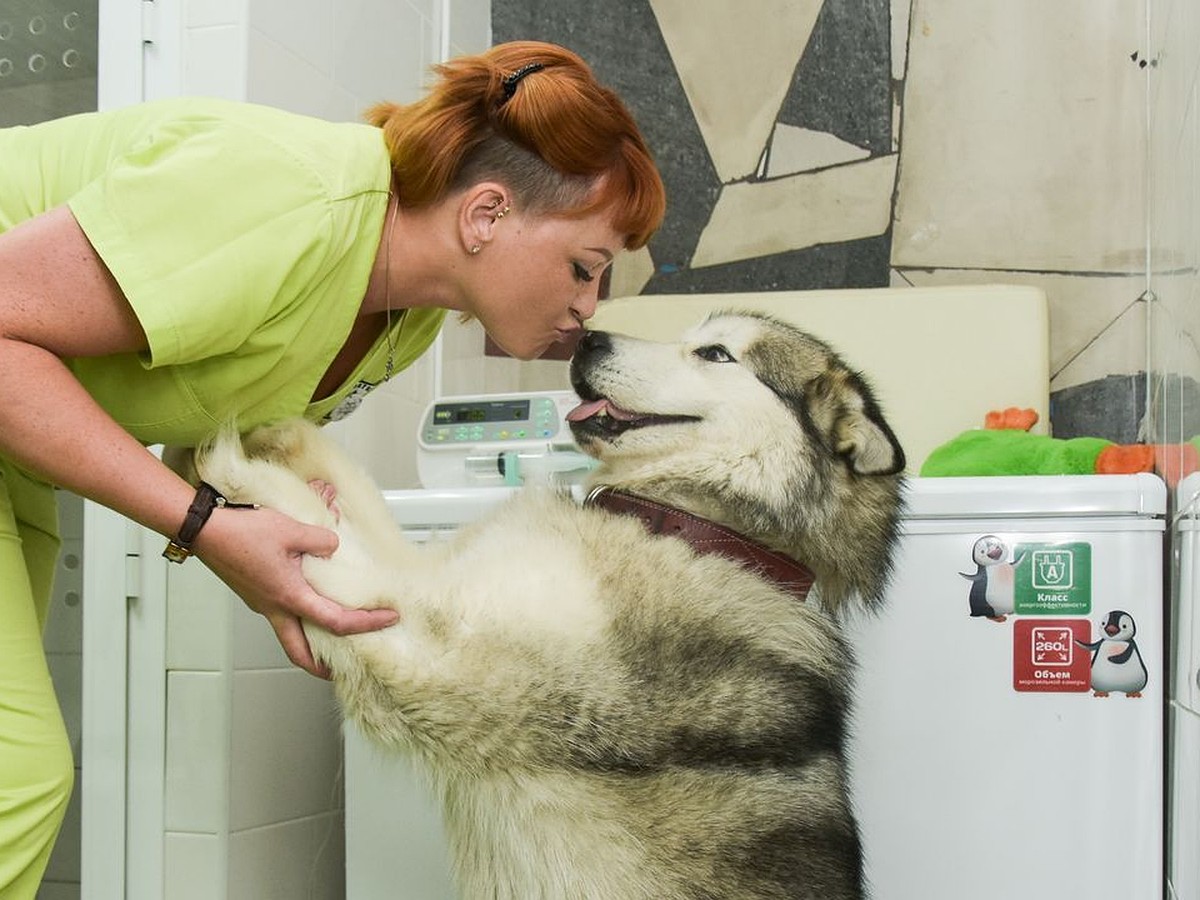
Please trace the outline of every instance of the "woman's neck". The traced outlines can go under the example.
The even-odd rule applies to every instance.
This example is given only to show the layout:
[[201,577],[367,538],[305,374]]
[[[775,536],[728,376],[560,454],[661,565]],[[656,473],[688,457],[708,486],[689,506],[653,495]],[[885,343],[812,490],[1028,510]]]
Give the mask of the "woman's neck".
[[456,248],[453,213],[448,214],[445,203],[415,210],[401,206],[397,209],[393,198],[385,215],[385,224],[360,311],[361,317],[386,312],[389,306],[394,311],[403,309],[436,307],[454,310],[463,310],[462,292],[458,289],[457,266],[462,264],[461,255],[454,252]]

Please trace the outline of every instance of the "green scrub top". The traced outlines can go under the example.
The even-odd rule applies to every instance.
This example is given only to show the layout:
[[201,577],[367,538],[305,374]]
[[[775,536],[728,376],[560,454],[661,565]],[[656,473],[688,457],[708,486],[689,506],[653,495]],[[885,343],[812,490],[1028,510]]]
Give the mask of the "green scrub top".
[[[376,254],[388,198],[390,166],[381,131],[373,126],[330,122],[256,105],[211,99],[186,98],[156,101],[113,111],[72,116],[33,126],[0,129],[0,158],[5,161],[0,186],[0,230],[65,202],[124,292],[148,338],[149,352],[66,360],[76,376],[107,413],[141,442],[194,445],[231,420],[242,429],[296,415],[324,423],[348,413],[383,378],[388,347],[382,335],[345,383],[328,398],[310,404],[315,387],[347,337],[364,294]],[[445,316],[442,310],[413,309],[393,317],[396,370],[411,364],[434,340]]]

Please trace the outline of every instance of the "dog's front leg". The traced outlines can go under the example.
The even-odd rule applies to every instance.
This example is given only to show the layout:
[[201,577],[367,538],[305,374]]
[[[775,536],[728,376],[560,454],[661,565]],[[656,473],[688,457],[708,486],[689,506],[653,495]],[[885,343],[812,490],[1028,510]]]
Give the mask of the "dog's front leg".
[[288,469],[313,486],[340,521],[347,523],[363,544],[379,559],[411,559],[412,547],[404,537],[383,500],[381,490],[361,466],[316,426],[304,420],[296,419],[256,429],[246,436],[244,443],[246,453],[251,459],[268,461]]

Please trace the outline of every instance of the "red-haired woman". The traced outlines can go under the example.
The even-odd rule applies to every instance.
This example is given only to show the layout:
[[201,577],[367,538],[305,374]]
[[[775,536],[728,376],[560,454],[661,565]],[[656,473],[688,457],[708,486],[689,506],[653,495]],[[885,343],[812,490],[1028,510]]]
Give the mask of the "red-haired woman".
[[40,646],[58,540],[52,484],[91,498],[170,538],[166,555],[177,562],[194,552],[272,626],[291,661],[321,675],[302,634],[301,617],[343,635],[388,626],[395,614],[380,610],[347,610],[316,594],[300,575],[300,555],[331,553],[335,536],[267,509],[234,510],[164,466],[146,444],[194,446],[227,420],[248,427],[298,414],[323,423],[345,415],[366,391],[411,363],[433,341],[447,309],[477,318],[497,344],[518,358],[531,358],[575,334],[595,310],[601,273],[621,250],[641,248],[661,222],[665,203],[661,181],[633,118],[575,54],[554,45],[519,41],[436,67],[437,80],[424,98],[410,105],[379,104],[362,124],[336,124],[254,105],[203,99],[167,100],[0,131],[0,598],[0,897],[33,898],[70,793],[73,763]]

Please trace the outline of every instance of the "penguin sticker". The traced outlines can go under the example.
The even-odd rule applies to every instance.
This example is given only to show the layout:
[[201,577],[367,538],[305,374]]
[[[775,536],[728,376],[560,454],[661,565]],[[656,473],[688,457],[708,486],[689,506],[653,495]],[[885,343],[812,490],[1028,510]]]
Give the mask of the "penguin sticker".
[[1141,692],[1148,682],[1148,672],[1135,641],[1136,623],[1131,615],[1121,609],[1109,612],[1101,624],[1102,633],[1095,642],[1076,641],[1076,644],[1092,652],[1090,681],[1094,696],[1107,697],[1112,692],[1123,692],[1128,698],[1142,697]]
[[984,617],[995,622],[1005,622],[1015,608],[1016,567],[1024,557],[1008,562],[1008,547],[1000,538],[993,535],[985,535],[975,542],[972,553],[976,568],[975,574],[958,573],[971,582],[968,598],[971,617]]

